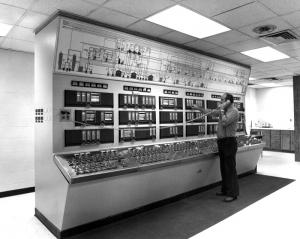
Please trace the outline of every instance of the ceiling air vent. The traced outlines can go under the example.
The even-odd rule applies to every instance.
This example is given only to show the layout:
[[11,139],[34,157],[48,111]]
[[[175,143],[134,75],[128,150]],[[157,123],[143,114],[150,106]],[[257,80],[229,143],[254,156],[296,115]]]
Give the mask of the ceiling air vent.
[[253,29],[252,31],[256,33],[257,34],[268,34],[272,32],[278,28],[274,25],[261,25],[263,26],[258,26]]
[[273,33],[261,36],[260,39],[261,39],[269,43],[273,43],[271,44],[278,45],[284,43],[288,43],[299,39],[299,38],[295,33],[290,30],[284,30],[282,31]]

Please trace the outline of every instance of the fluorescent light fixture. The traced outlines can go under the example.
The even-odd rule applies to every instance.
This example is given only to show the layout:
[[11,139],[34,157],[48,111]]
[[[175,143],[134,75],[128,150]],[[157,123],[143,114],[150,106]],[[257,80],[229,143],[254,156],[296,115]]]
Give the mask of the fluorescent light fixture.
[[249,80],[250,81],[256,80],[256,78],[250,77]]
[[0,23],[0,37],[6,36],[13,26],[8,24]]
[[268,62],[282,59],[289,58],[289,56],[272,48],[268,46],[269,47],[264,47],[247,51],[241,52],[243,54],[251,57],[264,62]]
[[199,38],[203,38],[224,32],[232,30],[228,28],[197,13],[179,5],[176,5],[172,7],[158,13],[152,16],[147,18],[146,20],[171,29],[193,36]]

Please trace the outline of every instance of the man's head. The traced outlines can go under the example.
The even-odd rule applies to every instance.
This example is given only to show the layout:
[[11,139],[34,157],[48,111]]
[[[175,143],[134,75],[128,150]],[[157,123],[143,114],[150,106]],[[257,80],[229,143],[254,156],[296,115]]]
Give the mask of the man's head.
[[233,95],[229,93],[224,93],[221,97],[221,103],[223,106],[222,108],[226,110],[230,105],[234,102]]

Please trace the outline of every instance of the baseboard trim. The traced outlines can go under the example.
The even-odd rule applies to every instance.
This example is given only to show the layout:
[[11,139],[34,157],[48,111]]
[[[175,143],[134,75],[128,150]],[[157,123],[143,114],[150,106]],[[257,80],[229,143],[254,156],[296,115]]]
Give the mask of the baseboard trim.
[[35,215],[45,226],[54,236],[60,239],[61,237],[62,239],[62,232],[52,223],[36,208],[35,209]]
[[[109,224],[137,214],[157,208],[165,205],[185,198],[205,191],[213,188],[219,185],[222,182],[217,182],[206,186],[189,191],[172,197],[155,202],[135,209],[115,215],[95,221],[85,224],[71,228],[61,231],[44,216],[39,210],[35,208],[35,215],[48,229],[53,235],[60,239],[69,237],[78,234]],[[239,175],[239,179],[240,178],[256,173],[257,168],[246,172]]]
[[13,190],[2,192],[0,192],[0,198],[19,195],[21,194],[25,194],[28,193],[35,192],[35,187],[27,187],[29,188],[25,188]]
[[263,151],[267,151],[278,152],[291,153],[295,153],[295,150],[290,150],[276,149],[264,148]]

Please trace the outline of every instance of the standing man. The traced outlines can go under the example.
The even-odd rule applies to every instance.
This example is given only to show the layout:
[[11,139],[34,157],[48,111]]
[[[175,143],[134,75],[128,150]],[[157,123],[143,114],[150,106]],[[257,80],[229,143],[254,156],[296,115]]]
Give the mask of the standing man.
[[228,93],[224,93],[221,98],[221,104],[217,109],[210,111],[197,107],[192,108],[197,109],[204,113],[209,114],[218,115],[219,117],[217,133],[217,141],[220,160],[220,168],[222,180],[221,191],[216,194],[219,196],[225,196],[224,201],[229,202],[236,200],[239,194],[239,190],[238,179],[236,169],[236,163],[237,141],[235,136],[236,132],[239,115],[238,111],[233,104],[234,100],[232,95]]

